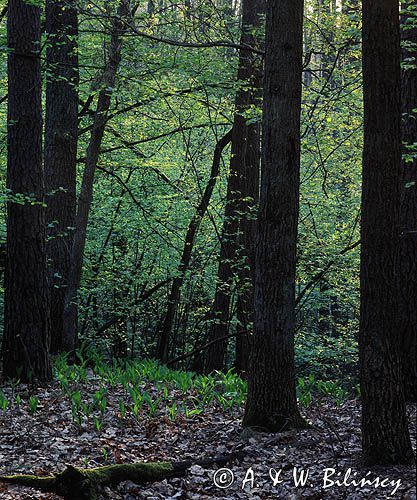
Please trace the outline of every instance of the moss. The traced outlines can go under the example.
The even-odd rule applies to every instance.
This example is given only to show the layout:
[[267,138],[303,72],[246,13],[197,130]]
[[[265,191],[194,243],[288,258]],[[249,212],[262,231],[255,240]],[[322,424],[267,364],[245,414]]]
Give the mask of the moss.
[[51,491],[55,484],[56,480],[55,476],[40,477],[33,475],[23,475],[0,476],[0,482],[3,482],[11,484],[15,484],[25,486],[32,487],[41,491]]
[[110,485],[114,485],[124,481],[129,480],[138,484],[161,480],[174,474],[174,468],[171,462],[160,462],[158,463],[144,463],[122,464],[101,467],[90,469],[81,469],[68,465],[64,471],[53,476],[43,477],[28,475],[0,476],[0,480],[7,483],[25,486],[32,487],[41,491],[57,493],[66,499],[71,500],[75,498],[78,500],[97,500],[99,487]]
[[129,480],[138,484],[155,481],[166,478],[173,473],[173,467],[171,462],[158,462],[156,463],[144,463],[122,464],[100,467],[83,471],[89,478],[103,485],[112,484],[116,484],[122,481]]

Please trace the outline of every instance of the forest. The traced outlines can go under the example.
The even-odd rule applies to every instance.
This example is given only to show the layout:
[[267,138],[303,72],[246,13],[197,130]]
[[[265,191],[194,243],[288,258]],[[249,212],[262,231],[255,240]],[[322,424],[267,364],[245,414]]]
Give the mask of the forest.
[[417,300],[417,1],[405,0],[0,0],[0,343],[0,498],[68,500],[198,499],[416,500]]

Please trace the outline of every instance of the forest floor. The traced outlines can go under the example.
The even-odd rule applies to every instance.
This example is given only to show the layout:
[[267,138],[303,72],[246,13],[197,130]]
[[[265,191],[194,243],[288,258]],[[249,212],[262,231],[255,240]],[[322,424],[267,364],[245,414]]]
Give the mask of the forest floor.
[[[243,435],[240,426],[243,407],[226,408],[213,398],[201,411],[186,415],[178,411],[153,411],[151,415],[140,410],[134,419],[120,402],[127,394],[117,381],[107,388],[105,403],[101,403],[102,418],[89,417],[74,421],[74,410],[87,401],[100,401],[102,380],[89,369],[83,382],[73,382],[77,389],[70,398],[63,394],[62,380],[38,389],[8,385],[0,386],[0,436],[0,474],[27,472],[38,474],[48,474],[62,470],[67,463],[86,468],[109,464],[143,461],[178,461],[225,455],[242,449],[245,453],[244,458],[229,465],[235,480],[228,488],[221,489],[214,484],[215,467],[209,470],[194,465],[185,476],[142,486],[126,481],[113,490],[105,487],[102,498],[117,499],[203,499],[211,498],[228,499],[304,499],[308,500],[331,499],[383,499],[388,498],[410,500],[416,499],[415,469],[410,467],[397,467],[373,469],[371,474],[360,466],[360,408],[357,400],[350,400],[337,404],[324,396],[303,410],[313,428],[299,432],[287,432],[280,434],[247,433]],[[324,469],[335,468],[340,480],[351,467],[356,479],[365,477],[389,480],[377,486],[333,486],[323,490]],[[0,499],[58,499],[57,495],[40,493],[30,489],[0,483]],[[181,390],[174,385],[168,385],[163,387],[166,398],[176,402],[172,408],[194,404],[198,395],[196,389]],[[309,471],[307,485],[295,487],[293,477],[293,469]],[[408,407],[414,446],[416,435],[416,407]],[[155,381],[141,383],[142,392],[156,395]],[[282,483],[274,485],[269,472],[272,467],[272,476],[282,470],[279,477]],[[230,481],[227,477],[218,473],[217,480]],[[244,478],[248,480],[242,489]]]

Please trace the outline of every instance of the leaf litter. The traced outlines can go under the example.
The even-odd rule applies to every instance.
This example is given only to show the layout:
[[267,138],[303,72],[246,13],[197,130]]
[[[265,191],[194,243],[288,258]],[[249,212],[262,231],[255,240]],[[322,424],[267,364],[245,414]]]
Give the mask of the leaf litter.
[[[9,402],[0,414],[0,474],[29,473],[44,475],[60,471],[68,464],[83,468],[142,461],[184,461],[225,455],[243,451],[244,457],[231,463],[228,467],[233,475],[233,482],[228,488],[219,488],[213,481],[217,468],[205,469],[196,464],[191,467],[185,477],[173,478],[151,484],[139,485],[126,481],[111,489],[106,486],[101,493],[101,499],[134,500],[179,499],[202,500],[211,498],[224,499],[352,500],[375,499],[391,499],[416,500],[416,473],[414,467],[373,468],[370,473],[360,465],[360,405],[356,399],[337,404],[329,398],[320,398],[303,411],[312,427],[304,431],[273,434],[242,430],[240,426],[243,412],[242,406],[225,407],[215,399],[208,401],[193,413],[169,412],[163,401],[156,411],[147,411],[143,406],[132,416],[128,402],[121,404],[126,398],[126,389],[116,382],[106,387],[106,399],[97,418],[90,401],[99,400],[97,394],[103,386],[98,377],[90,370],[84,381],[73,384],[72,388],[81,394],[74,399],[83,406],[89,418],[77,418],[73,398],[68,398],[58,381],[38,389],[20,385],[2,385],[2,397]],[[354,486],[335,486],[323,489],[323,471],[328,468],[336,469],[333,479],[340,473],[339,480],[350,469],[355,478],[386,478],[402,483],[392,496],[392,487]],[[28,488],[0,484],[0,498],[5,500],[18,499],[59,499],[57,495],[41,493]],[[169,384],[164,386],[165,401],[175,402],[171,408],[192,407],[199,396],[195,389],[181,390]],[[308,482],[303,486],[294,486],[293,469],[308,471]],[[157,397],[160,384],[151,381],[140,384],[142,392]],[[416,406],[411,404],[408,409],[414,447],[416,436]]]

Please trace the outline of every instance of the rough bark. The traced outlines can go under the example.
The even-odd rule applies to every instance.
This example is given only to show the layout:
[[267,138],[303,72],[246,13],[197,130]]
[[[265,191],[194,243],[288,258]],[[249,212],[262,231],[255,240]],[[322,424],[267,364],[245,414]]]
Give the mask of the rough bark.
[[258,212],[256,246],[254,331],[250,349],[250,363],[248,377],[248,395],[243,425],[262,428],[274,432],[306,426],[298,411],[295,386],[294,339],[295,321],[295,285],[297,233],[299,201],[300,153],[300,129],[303,26],[303,0],[284,0],[271,2],[267,5],[263,116],[263,156],[259,213]]
[[[251,107],[259,105],[259,95],[262,77],[262,63],[256,56],[248,51],[241,50],[240,53],[237,78],[241,86],[236,95],[235,102],[236,113],[234,119],[231,155],[223,226],[215,295],[211,313],[212,319],[208,339],[210,341],[227,336],[229,323],[230,304],[233,285],[238,275],[245,287],[251,287],[247,272],[238,269],[250,264],[249,257],[253,240],[251,236],[252,224],[248,222],[253,206],[258,201],[259,179],[259,162],[260,158],[259,143],[259,123],[248,123],[245,114]],[[264,0],[244,0],[242,4],[242,31],[240,44],[255,47],[260,45],[259,36],[252,30],[260,28],[265,7]],[[224,368],[225,354],[227,345],[225,341],[213,343],[207,352],[205,360],[205,373]],[[247,307],[248,303],[245,297],[238,302],[241,319],[246,325]],[[232,263],[240,261],[237,266]]]
[[43,205],[44,185],[42,162],[42,126],[40,42],[41,38],[40,8],[20,0],[10,0],[8,4],[8,108],[8,146],[7,187],[11,196],[22,195],[31,198],[19,202],[9,201],[7,205],[7,251],[5,275],[5,305],[4,310],[3,369],[5,377],[18,377],[22,380],[36,379],[47,380],[51,378],[51,368],[48,356],[49,330],[49,315],[45,239],[45,210]]
[[[241,220],[238,241],[240,266],[237,271],[238,282],[237,316],[238,322],[236,344],[235,370],[244,377],[248,369],[249,339],[253,331],[253,316],[255,269],[255,261],[254,256],[255,248],[254,244],[255,238],[255,209],[259,200],[260,156],[260,124],[249,124],[247,128],[247,139],[245,159],[244,192],[244,198],[246,203],[244,215]],[[256,88],[261,91],[263,70],[259,66],[257,76],[258,83]]]
[[417,148],[417,23],[417,13],[406,9],[413,6],[411,2],[403,2],[402,29],[403,48],[402,55],[403,62],[402,77],[402,140],[404,145],[400,179],[401,201],[401,235],[399,247],[400,251],[400,278],[397,291],[400,304],[400,333],[402,337],[403,355],[404,388],[406,400],[417,401],[417,377],[416,354],[417,332]]
[[220,170],[220,164],[222,152],[230,142],[232,137],[232,131],[229,131],[224,137],[220,139],[216,145],[209,179],[204,192],[195,213],[190,222],[187,229],[183,250],[177,272],[177,276],[173,280],[168,299],[167,310],[165,315],[158,342],[156,357],[164,363],[168,362],[169,354],[169,344],[172,330],[180,297],[181,288],[190,262],[196,235],[202,219],[206,213]]
[[413,456],[408,429],[401,368],[400,343],[398,332],[398,299],[395,294],[398,258],[400,190],[398,181],[401,163],[400,50],[399,5],[397,0],[363,0],[363,63],[364,85],[364,137],[361,241],[361,309],[359,342],[360,352],[360,377],[362,401],[362,445],[364,462],[369,465],[411,463]]
[[46,58],[47,64],[44,162],[45,174],[45,188],[47,195],[47,221],[50,227],[48,237],[47,251],[50,269],[50,278],[51,352],[55,353],[62,350],[63,316],[65,294],[70,264],[70,254],[72,243],[76,209],[76,175],[78,112],[78,65],[77,44],[78,24],[75,0],[47,0],[46,5],[46,22],[47,44]]
[[117,13],[112,22],[111,30],[112,34],[108,52],[108,61],[100,82],[101,89],[98,96],[97,106],[86,156],[84,173],[79,197],[75,222],[75,232],[71,252],[69,277],[65,297],[63,320],[62,350],[67,351],[72,351],[76,345],[77,327],[77,296],[81,280],[85,245],[89,215],[93,197],[93,191],[94,179],[107,120],[107,115],[110,107],[112,94],[119,65],[121,59],[122,35],[126,25],[123,21],[128,15],[130,11],[130,0],[121,0]]

